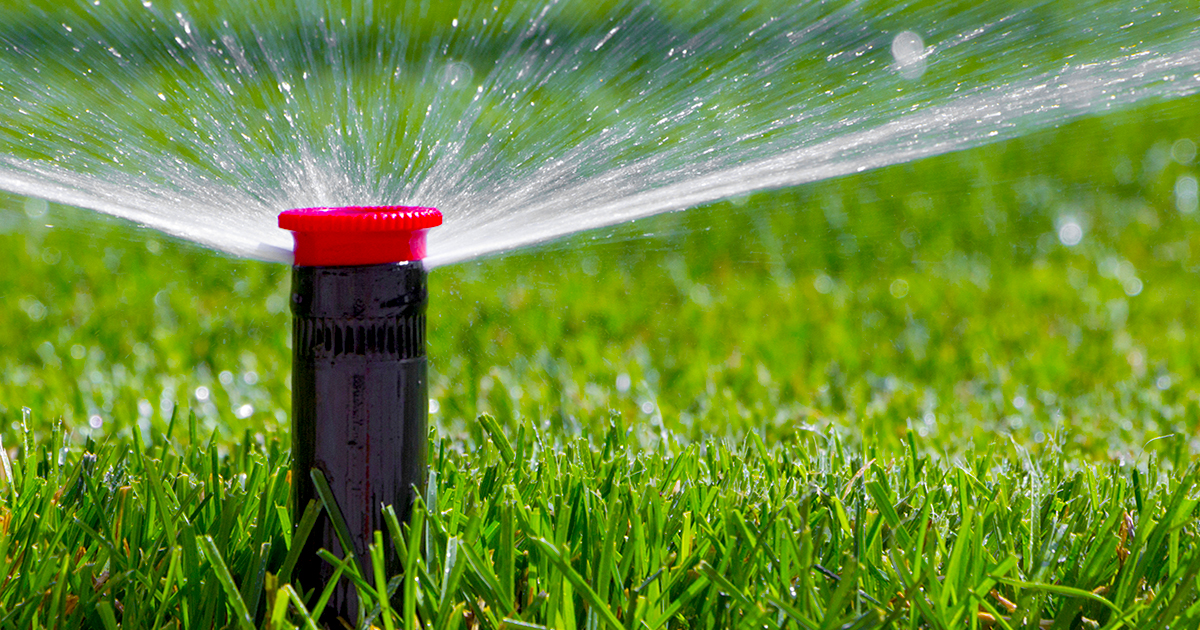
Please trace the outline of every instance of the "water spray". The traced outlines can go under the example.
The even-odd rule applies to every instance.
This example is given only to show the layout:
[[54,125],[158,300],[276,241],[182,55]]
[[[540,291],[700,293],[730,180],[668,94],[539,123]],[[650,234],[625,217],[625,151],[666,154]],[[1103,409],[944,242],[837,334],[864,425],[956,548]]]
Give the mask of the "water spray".
[[[427,276],[424,264],[426,230],[441,224],[442,216],[436,209],[392,206],[299,209],[280,213],[279,227],[292,231],[295,241],[292,298],[293,325],[292,434],[293,458],[292,495],[296,521],[310,500],[318,498],[310,473],[314,467],[322,472],[346,524],[356,558],[365,559],[374,531],[388,532],[380,508],[391,504],[402,522],[408,519],[414,493],[421,492],[426,478],[427,368],[425,348]],[[328,513],[322,513],[294,571],[305,589],[321,589],[333,577],[334,567],[316,556],[321,547],[345,556]],[[329,603],[329,613],[353,620],[358,601],[348,580],[342,580]],[[398,573],[401,568],[390,543],[384,545],[388,576]]]

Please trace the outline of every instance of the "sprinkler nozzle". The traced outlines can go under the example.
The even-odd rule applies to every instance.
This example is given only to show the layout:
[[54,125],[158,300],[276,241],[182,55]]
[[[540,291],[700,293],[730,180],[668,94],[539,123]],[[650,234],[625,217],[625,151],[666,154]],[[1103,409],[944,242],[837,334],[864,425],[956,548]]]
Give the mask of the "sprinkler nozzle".
[[425,236],[428,229],[441,225],[443,217],[438,210],[431,208],[399,206],[349,206],[334,208],[312,208],[288,210],[279,215],[279,227],[292,231],[295,243],[294,264],[298,266],[354,266],[420,260],[426,256]]
[[[355,557],[363,563],[376,530],[390,540],[383,546],[388,576],[401,571],[381,508],[391,504],[401,522],[408,520],[413,499],[425,486],[428,400],[425,339],[428,292],[424,264],[426,230],[441,224],[442,216],[436,209],[404,207],[352,207],[290,210],[279,215],[279,227],[293,231],[296,244],[291,307],[293,312],[292,473],[293,522],[298,523],[307,504],[317,498],[311,472],[318,469],[329,484],[335,505],[344,518]],[[294,571],[305,590],[322,591],[335,569],[316,555],[320,547],[346,557],[328,513],[324,513],[312,529]],[[358,604],[354,586],[343,578],[326,607],[325,622],[338,628],[337,616],[353,623]]]

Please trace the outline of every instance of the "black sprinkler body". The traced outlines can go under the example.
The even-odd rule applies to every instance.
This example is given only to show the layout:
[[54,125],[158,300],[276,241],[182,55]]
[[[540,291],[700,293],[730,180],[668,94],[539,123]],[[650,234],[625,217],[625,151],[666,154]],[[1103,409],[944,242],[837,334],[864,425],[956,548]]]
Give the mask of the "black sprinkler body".
[[[385,533],[384,554],[388,578],[402,571],[381,508],[391,504],[401,522],[408,521],[413,499],[425,486],[428,399],[425,339],[428,292],[423,258],[425,229],[441,223],[441,215],[432,209],[387,207],[293,210],[280,215],[280,226],[296,232],[296,263],[293,268],[292,489],[294,522],[298,523],[309,500],[320,500],[310,474],[314,468],[323,474],[348,528],[353,550],[370,583],[368,546],[377,530]],[[329,514],[322,513],[309,537],[294,571],[303,588],[319,594],[334,574],[334,567],[317,556],[320,547],[345,557]],[[328,603],[325,618],[330,623],[339,615],[353,624],[356,617],[358,598],[350,581],[343,577]]]

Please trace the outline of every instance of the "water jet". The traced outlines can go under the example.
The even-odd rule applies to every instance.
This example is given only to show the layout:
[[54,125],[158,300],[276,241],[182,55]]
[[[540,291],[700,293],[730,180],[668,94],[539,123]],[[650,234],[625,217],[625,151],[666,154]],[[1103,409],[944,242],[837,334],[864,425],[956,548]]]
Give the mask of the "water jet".
[[1149,12],[1136,0],[1018,3],[932,1],[897,7],[847,0],[812,2],[721,0],[698,4],[675,0],[459,2],[286,0],[267,4],[241,0],[113,2],[35,0],[0,30],[0,189],[109,213],[236,255],[289,262],[292,238],[275,226],[281,208],[405,202],[450,211],[455,229],[435,232],[427,267],[471,259],[626,221],[764,190],[804,184],[1021,136],[1077,118],[1200,92],[1200,36],[1191,2],[1172,0]]
[[[295,573],[305,588],[322,589],[335,569],[315,555],[320,548],[364,558],[375,531],[388,531],[380,510],[392,504],[402,522],[407,519],[414,493],[424,486],[426,427],[428,409],[425,316],[428,296],[424,263],[426,230],[442,223],[441,212],[431,208],[384,206],[300,209],[281,212],[278,226],[293,232],[296,248],[292,285],[293,339],[292,434],[293,453],[292,486],[293,509],[299,513],[317,495],[309,472],[315,468],[324,475],[348,527],[353,550],[342,549],[329,515],[323,513],[309,538]],[[354,620],[357,601],[353,586],[343,580],[330,601],[330,614]],[[388,576],[401,571],[391,544],[385,552]]]

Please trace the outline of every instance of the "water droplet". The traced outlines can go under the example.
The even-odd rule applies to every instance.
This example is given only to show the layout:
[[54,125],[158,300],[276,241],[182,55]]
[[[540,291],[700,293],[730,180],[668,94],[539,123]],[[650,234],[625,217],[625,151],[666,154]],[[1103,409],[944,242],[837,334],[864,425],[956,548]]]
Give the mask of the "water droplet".
[[894,60],[894,66],[897,72],[905,79],[914,80],[919,78],[925,73],[927,65],[927,52],[922,37],[913,31],[903,31],[894,37],[891,44],[891,50]]
[[896,279],[889,285],[889,291],[892,296],[898,299],[906,297],[909,291],[909,285],[905,279]]
[[1144,370],[1145,364],[1145,358],[1142,352],[1136,349],[1130,352],[1129,352],[1126,358],[1129,364],[1135,373],[1140,373]]
[[440,410],[440,403],[436,399],[430,398],[428,410],[430,414],[437,414]]
[[1178,163],[1186,166],[1192,164],[1196,157],[1197,153],[1197,147],[1195,142],[1187,138],[1181,138],[1172,145],[1171,154],[1173,159]]
[[1155,382],[1155,386],[1160,390],[1165,390],[1170,388],[1172,384],[1172,378],[1168,375],[1162,375],[1157,378]]
[[1195,212],[1200,204],[1200,187],[1196,178],[1191,175],[1182,175],[1177,178],[1175,186],[1175,194],[1176,206],[1179,212],[1183,214],[1190,214]]
[[36,220],[46,215],[48,209],[48,204],[44,199],[32,198],[27,198],[24,203],[24,211],[28,218]]
[[208,400],[210,396],[210,390],[205,386],[200,386],[195,389],[194,394],[196,399],[201,402],[204,402]]
[[89,426],[94,429],[99,429],[102,427],[103,421],[102,417],[98,414],[94,414],[89,417],[88,422]]
[[623,373],[617,376],[615,384],[618,392],[623,393],[628,392],[631,387],[632,381],[630,375]]
[[244,404],[236,409],[235,413],[236,417],[240,419],[244,419],[248,418],[252,415],[254,411],[254,407],[249,404]]
[[224,385],[230,385],[233,381],[233,373],[227,370],[219,373],[218,377],[220,382]]
[[472,66],[464,62],[458,61],[453,61],[445,65],[440,75],[441,84],[447,87],[457,89],[465,87],[473,78],[474,72]]
[[1059,227],[1058,234],[1059,239],[1062,244],[1068,247],[1072,247],[1079,244],[1082,240],[1083,236],[1083,230],[1080,224],[1073,219],[1065,222]]
[[834,282],[827,274],[819,274],[813,281],[814,289],[819,293],[824,294],[828,294],[834,289]]
[[48,310],[46,306],[37,299],[31,296],[27,296],[19,300],[19,305],[25,312],[32,322],[36,322],[40,321],[46,317]]
[[1136,277],[1129,277],[1122,281],[1122,285],[1125,292],[1128,296],[1138,296],[1142,291],[1144,286],[1142,281]]

